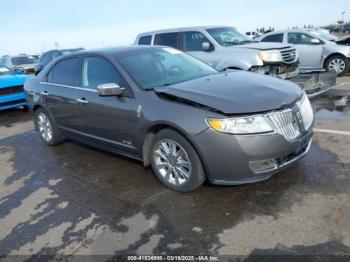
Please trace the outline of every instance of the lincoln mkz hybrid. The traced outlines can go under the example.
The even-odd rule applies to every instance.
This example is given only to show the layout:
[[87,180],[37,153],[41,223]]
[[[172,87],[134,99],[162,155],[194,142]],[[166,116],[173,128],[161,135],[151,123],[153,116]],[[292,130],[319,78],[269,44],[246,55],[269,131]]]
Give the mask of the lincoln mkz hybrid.
[[151,166],[158,179],[169,188],[184,192],[194,190],[206,180],[216,184],[234,185],[260,181],[270,178],[274,173],[287,167],[305,155],[309,150],[313,132],[314,114],[308,98],[299,86],[287,81],[250,72],[236,71],[219,72],[208,65],[187,54],[172,48],[159,46],[132,46],[80,52],[60,57],[49,64],[37,76],[26,81],[25,88],[34,117],[35,126],[44,142],[49,145],[57,145],[67,138],[140,160],[147,166]]

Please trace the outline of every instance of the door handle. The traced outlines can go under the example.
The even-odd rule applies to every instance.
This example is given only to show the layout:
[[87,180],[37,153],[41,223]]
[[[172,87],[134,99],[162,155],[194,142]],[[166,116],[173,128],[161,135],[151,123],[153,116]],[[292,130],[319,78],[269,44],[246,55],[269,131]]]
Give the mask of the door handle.
[[43,91],[42,93],[41,91],[41,95],[48,96],[48,92],[47,91]]
[[89,102],[84,98],[80,98],[82,99],[77,99],[75,100],[79,103],[86,104]]

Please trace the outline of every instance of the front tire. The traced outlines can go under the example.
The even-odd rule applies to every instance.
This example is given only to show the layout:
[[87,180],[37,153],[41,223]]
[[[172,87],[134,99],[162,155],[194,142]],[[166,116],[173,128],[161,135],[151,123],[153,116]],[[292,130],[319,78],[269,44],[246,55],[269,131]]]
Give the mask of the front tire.
[[164,129],[157,133],[152,142],[151,153],[151,165],[154,172],[158,179],[166,186],[180,192],[187,192],[192,191],[201,185],[205,179],[205,173],[200,159],[197,153],[191,144],[181,135],[177,132],[170,129]]
[[326,71],[330,72],[334,72],[337,73],[338,76],[342,76],[348,72],[349,70],[349,60],[344,57],[340,55],[333,55],[326,60],[325,67]]
[[41,139],[48,145],[53,146],[62,143],[64,140],[64,138],[60,131],[57,127],[55,123],[51,118],[47,111],[41,108],[34,112],[34,124],[37,131],[38,129]]

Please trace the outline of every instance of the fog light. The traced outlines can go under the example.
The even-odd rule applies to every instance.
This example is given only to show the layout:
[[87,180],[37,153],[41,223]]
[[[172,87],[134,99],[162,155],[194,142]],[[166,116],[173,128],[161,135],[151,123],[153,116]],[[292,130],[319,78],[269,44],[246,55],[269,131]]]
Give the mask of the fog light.
[[268,160],[250,161],[249,163],[250,169],[255,173],[259,173],[273,170],[277,168],[277,164],[275,160],[273,159],[266,159]]

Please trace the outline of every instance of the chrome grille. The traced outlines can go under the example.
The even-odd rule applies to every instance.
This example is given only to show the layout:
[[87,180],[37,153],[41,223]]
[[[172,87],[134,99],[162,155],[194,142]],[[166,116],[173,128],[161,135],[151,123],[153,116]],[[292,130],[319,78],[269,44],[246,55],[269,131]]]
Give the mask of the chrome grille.
[[24,92],[23,86],[13,86],[11,87],[1,88],[0,91],[0,96],[8,95]]
[[286,110],[278,112],[274,112],[267,115],[267,117],[272,123],[276,132],[284,136],[287,140],[288,141],[290,141],[294,139],[300,135],[300,131],[296,117],[292,110],[288,109],[290,110]]
[[308,98],[305,94],[302,99],[291,109],[287,109],[282,111],[271,112],[265,116],[272,124],[274,128],[275,132],[281,134],[287,141],[291,141],[296,138],[302,133],[308,130],[312,125],[314,118],[313,110]]
[[284,62],[288,63],[292,63],[296,61],[298,57],[297,58],[297,53],[296,49],[292,48],[288,48],[290,49],[284,49],[280,51],[281,53],[282,58]]

